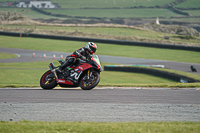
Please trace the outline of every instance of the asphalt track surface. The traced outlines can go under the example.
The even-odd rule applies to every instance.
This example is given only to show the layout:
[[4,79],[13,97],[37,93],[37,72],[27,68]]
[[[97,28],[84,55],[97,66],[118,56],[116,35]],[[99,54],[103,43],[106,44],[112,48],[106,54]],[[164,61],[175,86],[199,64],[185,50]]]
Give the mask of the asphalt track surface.
[[[125,57],[109,56],[103,55],[99,55],[100,61],[103,62],[112,63],[123,64],[146,65],[164,65],[165,67],[166,68],[183,71],[187,72],[191,72],[190,67],[192,65],[194,65],[197,69],[198,70],[196,74],[200,74],[200,64],[192,63],[177,62],[169,61],[157,60],[149,59],[133,58]],[[1,46],[0,51],[2,53],[6,53],[17,54],[18,56],[18,58],[6,59],[1,59],[0,62],[4,63],[19,62],[28,62],[39,61],[43,61],[54,60],[53,58],[53,54],[57,55],[55,59],[59,59],[62,54],[64,58],[71,53],[55,52],[48,51],[32,50],[21,49],[7,48],[2,48]],[[46,58],[43,58],[44,53],[46,54]],[[33,53],[35,53],[35,57],[31,57],[33,56]]]
[[186,89],[176,89],[164,88],[160,89],[152,88],[96,88],[90,91],[84,91],[80,89],[65,89],[43,90],[39,88],[6,88],[2,89],[1,87],[0,92],[0,121],[18,121],[22,120],[41,121],[84,121],[107,122],[130,122],[153,121],[200,121],[200,90],[196,88]]
[[182,89],[178,89],[162,88],[163,89],[154,88],[99,88],[98,87],[94,89],[89,91],[85,91],[78,88],[74,89],[62,89],[58,88],[53,90],[43,90],[40,88],[0,88],[0,121],[18,121],[22,120],[41,121],[84,121],[107,122],[130,122],[153,121],[191,121],[195,122],[200,121],[200,91],[198,88]]

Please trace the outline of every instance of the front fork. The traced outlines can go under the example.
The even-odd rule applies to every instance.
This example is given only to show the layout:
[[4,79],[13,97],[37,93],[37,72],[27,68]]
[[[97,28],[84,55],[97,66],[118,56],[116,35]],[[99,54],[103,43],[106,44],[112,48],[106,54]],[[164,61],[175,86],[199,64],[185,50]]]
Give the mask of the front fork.
[[87,74],[89,75],[87,76],[88,80],[89,80],[92,74],[91,70],[89,68]]

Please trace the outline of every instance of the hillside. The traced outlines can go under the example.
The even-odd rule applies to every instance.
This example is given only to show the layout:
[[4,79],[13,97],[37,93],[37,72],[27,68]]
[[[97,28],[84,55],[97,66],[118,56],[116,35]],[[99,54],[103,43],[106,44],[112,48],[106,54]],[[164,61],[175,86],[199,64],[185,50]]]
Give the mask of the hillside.
[[[91,37],[96,38],[129,40],[134,41],[138,41],[162,43],[178,44],[199,46],[199,34],[196,30],[200,30],[200,0],[169,0],[165,1],[161,0],[115,0],[111,1],[105,0],[98,1],[88,0],[83,1],[79,0],[52,0],[52,3],[58,4],[60,8],[53,9],[37,8],[17,8],[13,5],[9,6],[2,6],[2,2],[7,0],[1,0],[0,5],[0,11],[8,12],[7,15],[0,15],[1,27],[1,31],[17,31],[31,33],[37,33],[52,34],[72,36]],[[50,31],[50,28],[57,27],[64,27],[64,31],[62,29]],[[154,25],[158,17],[160,21],[160,25]],[[12,14],[19,17],[18,21]],[[95,27],[94,29],[90,28],[88,31],[88,27]],[[156,35],[153,31],[159,32]],[[6,21],[16,21],[13,23]],[[38,24],[43,26],[38,28]],[[121,27],[127,28],[126,30],[122,29]],[[23,28],[18,25],[24,25]],[[75,29],[69,26],[77,27]],[[16,0],[12,0],[10,1],[16,2]],[[19,23],[19,21],[23,21],[23,23]],[[49,26],[45,29],[45,25]],[[101,30],[97,29],[101,26]],[[121,29],[115,30],[120,27]],[[107,27],[110,29],[107,31]],[[195,30],[189,27],[195,28]],[[131,32],[127,29],[131,29]],[[197,36],[197,38],[192,36]],[[11,15],[9,18],[8,15]]]
[[[160,23],[165,24],[170,24],[187,25],[195,27],[200,24],[200,0],[169,0],[165,1],[161,0],[110,0],[112,1],[104,0],[99,1],[89,0],[72,0],[74,1],[68,0],[52,0],[52,3],[58,4],[60,8],[52,9],[32,9],[20,8],[14,8],[17,7],[13,5],[11,6],[2,6],[2,2],[8,0],[3,0],[0,4],[0,11],[9,11],[19,12],[27,16],[32,19],[42,22],[61,23],[71,23],[75,24],[80,23],[84,24],[105,23],[110,23],[130,25],[135,25],[144,23],[149,22],[154,22],[158,16],[160,20]],[[9,0],[15,2],[19,0]]]
[[198,36],[200,35],[198,31],[192,28],[188,27],[181,26],[177,25],[167,25],[152,23],[147,23],[143,25],[139,25],[137,26],[145,29],[147,29],[152,30],[157,32],[161,32],[171,34],[183,35],[188,36]]

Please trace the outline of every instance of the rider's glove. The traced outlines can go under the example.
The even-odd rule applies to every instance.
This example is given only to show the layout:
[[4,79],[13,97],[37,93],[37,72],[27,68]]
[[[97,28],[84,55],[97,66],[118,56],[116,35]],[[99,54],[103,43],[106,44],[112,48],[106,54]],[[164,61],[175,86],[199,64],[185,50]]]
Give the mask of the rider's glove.
[[86,60],[89,61],[92,59],[88,57],[87,56]]
[[81,56],[80,58],[85,61],[87,60],[85,56]]

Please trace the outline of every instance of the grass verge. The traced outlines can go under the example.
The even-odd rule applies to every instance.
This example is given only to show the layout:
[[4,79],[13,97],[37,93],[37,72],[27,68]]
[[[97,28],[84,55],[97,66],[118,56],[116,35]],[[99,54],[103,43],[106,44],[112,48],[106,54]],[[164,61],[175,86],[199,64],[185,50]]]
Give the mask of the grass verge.
[[134,122],[136,123],[131,122],[111,123],[103,122],[105,123],[99,122],[47,122],[29,121],[9,122],[0,121],[0,132],[5,133],[26,132],[26,133],[39,132],[44,132],[53,133],[57,132],[62,133],[66,132],[69,133],[71,132],[76,133],[124,133],[141,133],[139,132],[146,133],[161,133],[159,132],[166,133],[176,133],[174,132],[181,133],[198,133],[200,130],[200,122]]
[[[4,68],[0,69],[1,76],[0,79],[1,80],[0,87],[39,87],[39,84],[40,78],[44,72],[48,70],[49,69],[37,69],[31,68],[33,69],[19,68]],[[128,73],[118,72],[111,72],[103,71],[101,74],[101,80],[99,84],[101,86],[113,86],[117,83],[121,85],[122,86],[126,86],[127,84],[133,86],[139,86],[142,84],[146,85],[147,86],[152,83],[159,86],[158,84],[170,84],[176,83],[176,82],[166,79],[153,76],[145,74]],[[122,77],[124,78],[119,78]]]
[[[60,64],[55,60],[53,61],[37,62],[15,63],[0,63],[0,74],[1,72],[0,81],[1,81],[0,86],[1,87],[5,88],[6,87],[13,87],[11,88],[20,87],[39,87],[39,84],[40,78],[45,71],[49,70],[48,66],[49,62],[53,62],[56,66]],[[98,86],[101,87],[107,86],[122,87],[153,87],[178,88],[189,88],[200,87],[200,83],[180,83],[167,79],[154,76],[146,74],[136,73],[120,72],[106,71],[102,71],[100,76],[102,77]],[[193,75],[195,74],[190,74],[186,76],[190,76],[193,78],[199,78],[199,75],[195,76]],[[109,63],[102,63],[102,66],[109,65]],[[183,72],[179,72],[179,74],[183,73],[188,74]],[[176,73],[176,71],[173,72]]]
[[13,54],[1,53],[0,54],[0,59],[4,59],[13,58],[19,57],[17,55]]

